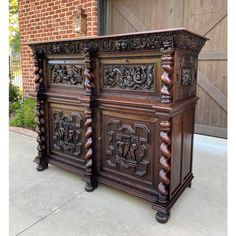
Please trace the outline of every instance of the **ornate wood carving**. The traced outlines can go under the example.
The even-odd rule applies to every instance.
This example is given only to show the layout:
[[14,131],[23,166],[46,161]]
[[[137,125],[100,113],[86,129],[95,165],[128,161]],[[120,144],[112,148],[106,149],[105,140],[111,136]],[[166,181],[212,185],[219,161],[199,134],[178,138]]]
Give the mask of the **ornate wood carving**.
[[192,84],[192,73],[191,69],[187,68],[183,68],[181,71],[181,85],[184,86],[188,86]]
[[88,40],[84,39],[78,40],[73,40],[65,42],[56,42],[40,44],[37,45],[37,48],[41,50],[46,54],[68,54],[79,53],[83,52],[84,48],[90,48],[94,52],[104,52],[127,51],[132,51],[153,49],[168,48],[177,48],[199,52],[205,43],[205,39],[201,39],[197,36],[189,32],[182,30],[178,31],[160,32],[156,32],[146,34],[128,35],[121,36],[117,37],[108,38],[101,38],[100,37],[98,41],[96,38]]
[[182,99],[186,97],[190,97],[196,95],[197,77],[197,56],[193,54],[189,54],[179,53],[177,54],[178,60],[176,63],[177,72],[176,75],[177,80],[176,78],[175,88],[176,86],[175,96],[176,100]]
[[45,117],[45,113],[44,96],[43,91],[44,93],[43,78],[43,59],[42,55],[39,50],[34,50],[33,53],[35,72],[34,72],[36,76],[35,80],[36,88],[36,100],[37,98],[36,105],[36,131],[38,135],[37,137],[37,141],[38,145],[37,148],[38,154],[35,159],[34,161],[38,164],[37,169],[39,171],[41,171],[48,167],[48,164],[46,160],[46,138]]
[[[167,221],[170,215],[170,209],[182,193],[190,184],[193,178],[192,169],[192,157],[194,109],[197,100],[196,91],[197,55],[207,39],[182,29],[163,31],[158,31],[78,39],[30,44],[34,54],[36,82],[37,112],[38,154],[35,160],[38,164],[38,171],[47,168],[48,162],[81,174],[86,183],[85,190],[92,191],[96,186],[96,180],[154,202],[153,208],[157,211],[156,219],[163,223]],[[162,70],[164,70],[159,79],[154,77]],[[80,58],[84,55],[83,64]],[[155,88],[160,89],[158,93]],[[128,57],[129,61],[125,62]]]
[[170,178],[170,172],[171,168],[170,164],[171,152],[171,120],[169,119],[167,120],[161,120],[160,125],[160,138],[161,142],[160,149],[161,154],[160,161],[160,169],[159,174],[160,182],[158,186],[159,195],[158,197],[158,201],[162,203],[166,203],[168,199],[169,192]]
[[59,151],[63,153],[68,153],[76,157],[80,157],[83,152],[83,145],[82,134],[83,130],[82,121],[83,121],[81,115],[78,113],[67,114],[63,114],[63,111],[59,112],[54,112],[52,116],[53,116],[52,127],[52,149]]
[[141,177],[146,175],[148,171],[148,168],[150,161],[147,160],[148,154],[148,150],[147,145],[149,142],[149,136],[150,132],[146,126],[139,124],[134,124],[134,128],[128,125],[121,125],[119,120],[110,120],[106,128],[106,139],[108,139],[108,145],[106,148],[107,161],[108,165],[114,168],[133,168],[133,174]]
[[143,65],[104,65],[104,87],[111,88],[129,89],[134,90],[153,90],[154,88],[154,65],[150,64],[146,65],[145,64]]
[[56,64],[52,66],[51,71],[51,82],[55,84],[71,85],[76,86],[82,86],[83,82],[83,65],[68,65],[60,64]]
[[85,106],[85,156],[86,162],[87,162],[85,167],[86,169],[86,175],[87,177],[85,189],[87,191],[92,191],[95,187],[96,183],[94,177],[94,154],[93,141],[94,143],[93,136],[93,113],[92,109],[93,105],[93,94],[94,88],[93,79],[94,79],[92,71],[91,50],[90,52],[89,48],[85,48],[84,52],[85,56],[84,62],[85,66],[84,76],[85,76],[84,86],[85,88],[85,95],[87,96],[88,100],[88,101]]
[[174,50],[171,48],[166,48],[168,49],[163,48],[161,49],[162,57],[162,67],[164,71],[163,72],[161,76],[161,80],[163,84],[162,88],[161,89],[161,102],[164,103],[171,103],[173,99],[173,97],[172,88],[174,83],[173,78],[174,62],[173,53],[174,55]]

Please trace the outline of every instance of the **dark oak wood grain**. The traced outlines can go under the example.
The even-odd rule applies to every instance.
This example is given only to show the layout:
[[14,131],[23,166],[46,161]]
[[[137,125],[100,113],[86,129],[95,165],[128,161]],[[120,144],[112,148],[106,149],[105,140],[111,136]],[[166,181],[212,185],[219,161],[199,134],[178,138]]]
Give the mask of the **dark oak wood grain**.
[[38,164],[37,170],[41,171],[48,167],[48,163],[61,167],[81,175],[86,184],[85,191],[93,191],[97,186],[97,182],[103,183],[143,198],[154,203],[153,209],[157,210],[156,219],[163,224],[169,219],[171,208],[186,187],[191,185],[192,177],[192,156],[195,106],[198,98],[196,96],[197,68],[198,54],[207,39],[182,29],[146,32],[137,34],[118,35],[107,37],[86,38],[75,40],[39,43],[31,44],[35,61],[37,109],[38,154],[34,161]]

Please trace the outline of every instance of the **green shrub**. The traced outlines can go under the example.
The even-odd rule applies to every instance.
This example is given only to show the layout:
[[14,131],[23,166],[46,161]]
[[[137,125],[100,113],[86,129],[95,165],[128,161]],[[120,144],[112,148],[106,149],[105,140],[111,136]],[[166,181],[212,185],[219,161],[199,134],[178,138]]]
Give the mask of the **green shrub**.
[[9,80],[10,78],[9,85],[9,103],[11,103],[16,102],[22,99],[22,95],[18,86],[17,86],[12,83],[13,77],[11,71],[9,74]]
[[11,114],[15,114],[18,109],[20,108],[21,104],[19,101],[15,101],[17,102],[13,102],[9,104],[9,112],[10,116]]
[[35,127],[35,106],[36,104],[35,99],[31,98],[26,98],[28,99],[25,99],[20,107],[16,112],[15,117],[10,120],[10,124],[11,126],[24,127],[34,129]]

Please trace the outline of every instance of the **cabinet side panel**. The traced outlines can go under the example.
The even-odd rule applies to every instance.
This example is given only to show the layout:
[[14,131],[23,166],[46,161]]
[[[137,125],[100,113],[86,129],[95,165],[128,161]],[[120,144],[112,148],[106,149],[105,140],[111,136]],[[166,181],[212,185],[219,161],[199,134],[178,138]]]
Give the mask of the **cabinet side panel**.
[[184,181],[187,176],[191,171],[192,152],[193,144],[193,137],[194,111],[195,108],[191,108],[183,113],[183,153],[182,172],[182,180]]
[[170,194],[173,195],[175,191],[181,184],[181,171],[182,151],[182,121],[183,117],[182,113],[175,115],[172,119],[172,149],[171,168],[171,185]]
[[194,54],[189,52],[185,53],[177,51],[175,55],[175,73],[174,94],[174,98],[173,96],[174,101],[185,99],[192,97],[196,95],[197,79],[197,62],[198,57],[197,54]]

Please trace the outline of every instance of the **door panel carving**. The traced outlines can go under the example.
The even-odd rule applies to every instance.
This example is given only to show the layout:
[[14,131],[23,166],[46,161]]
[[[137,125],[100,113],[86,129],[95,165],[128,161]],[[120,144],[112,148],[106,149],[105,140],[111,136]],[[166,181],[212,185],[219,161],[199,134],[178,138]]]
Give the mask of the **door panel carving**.
[[74,156],[75,157],[81,157],[81,156],[83,152],[83,119],[81,115],[79,113],[58,111],[53,111],[52,116],[52,130],[51,134],[52,146],[51,145],[52,150],[54,150],[65,154],[69,154]]
[[138,124],[134,124],[133,128],[128,125],[121,125],[119,120],[110,120],[106,128],[106,139],[108,139],[108,145],[106,149],[107,162],[109,166],[116,168],[122,167],[123,168],[132,168],[135,175],[139,176],[143,176],[147,174],[150,161],[147,160],[148,152],[147,145],[149,142],[149,135],[150,131],[148,129],[145,125]]

